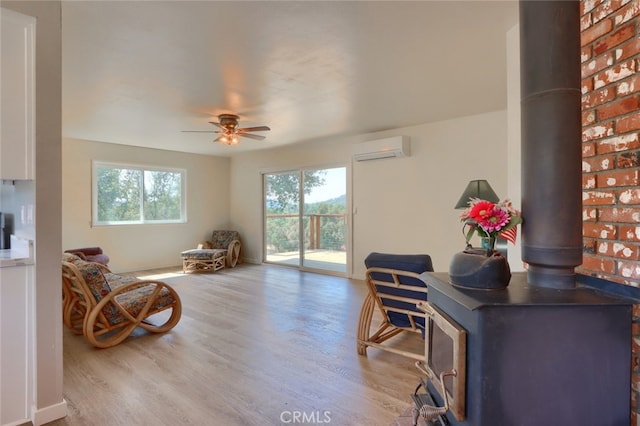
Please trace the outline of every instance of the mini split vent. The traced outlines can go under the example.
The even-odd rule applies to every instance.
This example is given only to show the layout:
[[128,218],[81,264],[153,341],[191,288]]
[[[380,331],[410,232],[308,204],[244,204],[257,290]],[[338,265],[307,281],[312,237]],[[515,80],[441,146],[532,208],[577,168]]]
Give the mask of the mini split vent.
[[356,144],[353,147],[353,159],[356,161],[365,161],[389,158],[396,158],[410,156],[410,140],[408,136],[396,136],[393,137],[370,141],[362,143]]

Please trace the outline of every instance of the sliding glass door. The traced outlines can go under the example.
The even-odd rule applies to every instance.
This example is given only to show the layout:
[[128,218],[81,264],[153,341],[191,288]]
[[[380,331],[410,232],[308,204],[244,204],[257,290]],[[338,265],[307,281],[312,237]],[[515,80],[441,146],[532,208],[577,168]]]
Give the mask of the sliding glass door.
[[298,170],[299,171],[264,174],[264,213],[265,233],[264,258],[266,262],[284,264],[314,270],[328,271],[339,274],[346,274],[347,268],[348,226],[347,221],[346,167]]

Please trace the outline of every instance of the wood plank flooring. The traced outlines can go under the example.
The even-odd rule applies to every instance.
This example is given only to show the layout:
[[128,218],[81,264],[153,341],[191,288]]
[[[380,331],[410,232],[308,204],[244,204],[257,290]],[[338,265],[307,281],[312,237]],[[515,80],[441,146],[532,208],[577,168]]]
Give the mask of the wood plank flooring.
[[[68,403],[69,415],[49,425],[220,425],[224,426],[302,424],[356,425],[389,425],[405,411],[420,376],[409,358],[370,348],[367,357],[358,356],[355,341],[359,310],[366,291],[365,282],[266,265],[242,265],[213,273],[183,275],[180,268],[149,271],[135,274],[139,276],[153,275],[171,284],[181,296],[183,313],[180,323],[168,333],[155,335],[140,331],[118,346],[102,350],[93,348],[83,339],[64,330],[64,396]],[[397,344],[417,350],[424,345],[419,335],[396,337]]]

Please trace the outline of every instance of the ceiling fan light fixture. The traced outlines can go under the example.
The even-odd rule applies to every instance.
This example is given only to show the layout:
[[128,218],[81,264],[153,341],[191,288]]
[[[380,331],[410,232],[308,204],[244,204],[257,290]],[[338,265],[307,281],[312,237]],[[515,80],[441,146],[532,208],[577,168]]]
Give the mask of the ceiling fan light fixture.
[[213,142],[219,142],[224,145],[236,145],[240,143],[240,137],[244,137],[256,140],[261,140],[265,139],[265,136],[250,133],[250,132],[267,131],[272,130],[267,126],[259,126],[240,128],[238,124],[238,116],[233,114],[219,114],[219,122],[209,121],[209,123],[217,127],[219,130],[209,131],[184,131],[182,132],[215,133],[221,134]]

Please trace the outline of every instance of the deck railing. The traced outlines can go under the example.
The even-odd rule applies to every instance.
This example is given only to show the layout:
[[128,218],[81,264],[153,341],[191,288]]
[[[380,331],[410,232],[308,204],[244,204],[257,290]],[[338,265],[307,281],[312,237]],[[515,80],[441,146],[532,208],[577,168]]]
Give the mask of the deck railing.
[[[307,249],[322,249],[328,247],[323,247],[323,241],[322,237],[323,233],[323,228],[328,222],[324,219],[335,218],[342,218],[342,231],[339,235],[338,239],[332,241],[332,245],[331,249],[339,249],[344,250],[346,246],[345,242],[346,234],[346,224],[347,214],[336,213],[338,214],[310,214],[302,215],[304,221],[308,219],[308,227],[305,225],[305,232],[309,232],[305,240],[308,244]],[[298,218],[299,214],[267,214],[265,219],[294,218]]]

